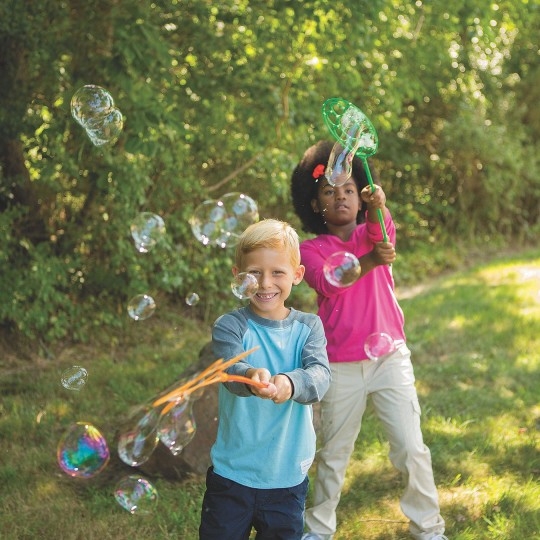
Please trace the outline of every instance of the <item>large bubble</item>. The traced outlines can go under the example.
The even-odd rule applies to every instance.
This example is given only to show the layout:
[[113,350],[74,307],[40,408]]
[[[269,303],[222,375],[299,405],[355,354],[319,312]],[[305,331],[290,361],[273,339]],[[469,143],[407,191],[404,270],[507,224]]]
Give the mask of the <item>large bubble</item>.
[[115,488],[114,495],[117,502],[126,510],[132,514],[151,514],[157,505],[158,499],[158,492],[151,482],[146,479],[136,475],[130,475],[121,479],[117,484]]
[[223,248],[235,246],[241,234],[249,225],[258,221],[259,216],[256,202],[250,197],[242,193],[233,192],[224,195],[218,200],[206,200],[197,207],[189,221],[194,235],[198,241],[205,245],[214,245]]
[[86,131],[92,143],[96,146],[100,146],[116,142],[123,128],[123,116],[119,109],[115,107],[113,98],[107,90],[97,85],[85,85],[76,91],[71,100],[70,108],[73,117]]
[[121,460],[128,465],[133,466],[138,466],[146,462],[151,456],[159,441],[157,431],[160,420],[160,411],[148,405],[137,408],[123,424],[119,429],[118,446],[118,454]]
[[90,478],[100,473],[106,466],[110,457],[110,453],[106,440],[99,430],[90,423],[82,422],[77,422],[69,428],[59,441],[57,449],[57,460],[60,467],[68,476],[83,478]]
[[323,266],[323,270],[326,280],[334,286],[342,288],[349,287],[357,281],[361,273],[361,267],[358,259],[354,254],[344,251],[340,251],[335,253],[334,253],[327,258]]
[[173,455],[178,455],[189,443],[195,435],[196,431],[196,424],[192,408],[192,404],[191,400],[184,398],[179,401],[176,405],[163,415],[159,424],[158,436],[162,443],[170,450]]

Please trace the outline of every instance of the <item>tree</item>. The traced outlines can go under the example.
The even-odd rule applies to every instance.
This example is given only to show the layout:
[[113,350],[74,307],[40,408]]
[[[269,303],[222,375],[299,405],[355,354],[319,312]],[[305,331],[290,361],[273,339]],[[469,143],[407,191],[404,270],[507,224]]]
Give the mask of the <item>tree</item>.
[[[148,290],[171,302],[191,291],[204,291],[205,301],[198,314],[209,319],[232,303],[228,290],[230,251],[204,247],[193,238],[188,220],[201,202],[234,191],[245,192],[258,201],[261,217],[275,216],[297,223],[289,201],[289,175],[304,149],[315,140],[329,136],[321,118],[320,107],[327,97],[342,96],[361,107],[377,127],[381,144],[374,158],[401,229],[401,249],[458,236],[465,239],[532,237],[538,232],[540,191],[537,136],[540,129],[537,106],[539,8],[525,1],[494,4],[481,0],[462,0],[449,7],[443,2],[351,1],[226,0],[159,0],[150,4],[129,0],[51,1],[7,0],[0,5],[0,213],[0,224],[5,237],[0,256],[0,270],[4,284],[0,297],[0,321],[29,335],[51,341],[66,336],[84,340],[91,325],[121,325],[129,297]],[[107,88],[124,116],[124,129],[117,144],[96,148],[70,114],[70,101],[76,90],[87,83]],[[128,227],[141,210],[162,215],[167,227],[167,239],[154,251],[143,256],[134,249]]]

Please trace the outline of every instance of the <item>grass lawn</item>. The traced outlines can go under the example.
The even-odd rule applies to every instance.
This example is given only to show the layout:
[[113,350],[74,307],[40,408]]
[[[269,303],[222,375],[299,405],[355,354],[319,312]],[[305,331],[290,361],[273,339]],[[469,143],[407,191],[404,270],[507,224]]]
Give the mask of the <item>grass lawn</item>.
[[[180,482],[154,476],[150,478],[160,496],[156,508],[147,515],[127,513],[115,500],[112,492],[121,477],[141,472],[123,465],[116,456],[115,433],[121,419],[132,406],[141,404],[172,384],[197,358],[200,348],[209,340],[209,330],[191,317],[187,305],[161,313],[142,323],[126,324],[123,335],[108,336],[105,330],[98,332],[90,345],[63,348],[38,358],[3,354],[0,358],[0,538],[5,540],[42,539],[68,540],[83,539],[196,539],[204,480],[196,475]],[[536,250],[495,260],[437,279],[413,295],[399,289],[421,402],[424,439],[430,448],[448,537],[453,540],[505,539],[510,540],[540,538],[540,251]],[[402,481],[387,459],[388,447],[372,410],[368,409],[348,472],[338,514],[339,528],[334,540],[387,540],[408,539],[407,523],[399,508]],[[102,431],[114,456],[103,472],[87,480],[68,477],[56,462],[56,446],[68,427],[76,421],[88,421]],[[73,365],[85,366],[90,377],[80,392],[66,390],[60,383],[61,372]]]

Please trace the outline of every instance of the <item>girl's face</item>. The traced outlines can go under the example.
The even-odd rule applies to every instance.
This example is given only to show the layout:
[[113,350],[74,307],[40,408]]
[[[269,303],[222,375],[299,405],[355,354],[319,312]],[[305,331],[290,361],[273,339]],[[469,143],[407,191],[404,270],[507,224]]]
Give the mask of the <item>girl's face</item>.
[[317,199],[312,199],[311,204],[314,212],[322,214],[324,222],[328,225],[342,226],[352,224],[356,224],[356,218],[361,206],[361,199],[356,184],[351,177],[345,184],[337,186],[332,186],[324,178],[318,190]]

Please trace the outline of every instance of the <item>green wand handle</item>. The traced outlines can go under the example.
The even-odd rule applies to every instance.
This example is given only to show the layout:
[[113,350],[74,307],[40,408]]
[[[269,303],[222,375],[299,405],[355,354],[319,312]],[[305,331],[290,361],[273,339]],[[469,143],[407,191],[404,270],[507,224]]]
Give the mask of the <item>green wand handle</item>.
[[[373,182],[370,170],[366,158],[362,156],[362,160],[368,181],[371,188],[372,194],[376,189]],[[379,207],[377,210],[378,219],[383,236],[384,242],[388,242],[388,237],[385,226],[382,211]]]

